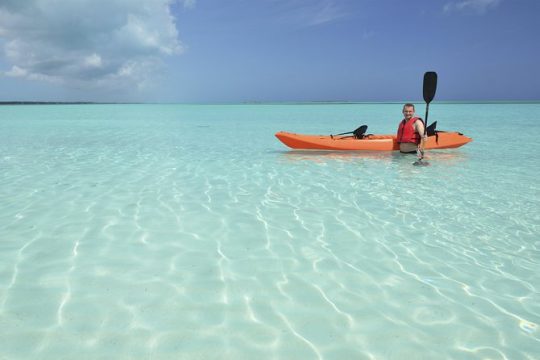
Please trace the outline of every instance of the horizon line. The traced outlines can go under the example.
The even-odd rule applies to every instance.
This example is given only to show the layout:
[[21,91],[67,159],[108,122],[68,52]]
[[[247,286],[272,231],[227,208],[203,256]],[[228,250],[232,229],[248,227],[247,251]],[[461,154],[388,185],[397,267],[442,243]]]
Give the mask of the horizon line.
[[[373,104],[401,104],[409,102],[414,103],[426,103],[422,100],[399,100],[377,101],[345,101],[337,100],[305,101],[252,101],[230,102],[112,102],[90,101],[37,101],[0,101],[0,106],[13,105],[322,105]],[[485,104],[508,103],[522,104],[533,103],[540,103],[540,99],[536,100],[433,100],[431,104],[435,103],[444,104]]]

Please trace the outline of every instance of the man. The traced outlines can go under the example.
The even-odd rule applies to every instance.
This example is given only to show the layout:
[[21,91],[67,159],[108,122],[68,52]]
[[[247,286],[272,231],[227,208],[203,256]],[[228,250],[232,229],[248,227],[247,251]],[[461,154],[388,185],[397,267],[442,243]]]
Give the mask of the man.
[[400,146],[400,153],[419,153],[419,157],[423,157],[424,145],[426,138],[424,134],[424,124],[422,119],[415,116],[415,108],[413,104],[408,103],[403,106],[403,111],[404,118],[399,125],[397,135],[397,140]]

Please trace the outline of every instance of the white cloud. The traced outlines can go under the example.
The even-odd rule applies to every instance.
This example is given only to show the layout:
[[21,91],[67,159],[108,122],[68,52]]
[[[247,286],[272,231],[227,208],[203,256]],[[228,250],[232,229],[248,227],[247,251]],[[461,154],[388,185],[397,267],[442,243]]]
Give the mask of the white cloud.
[[281,0],[273,0],[277,3],[280,3],[283,14],[282,18],[289,22],[291,22],[301,26],[316,26],[334,22],[348,15],[339,5],[337,5],[335,0],[289,0],[285,1]]
[[22,69],[17,66],[13,66],[11,70],[5,73],[6,76],[15,77],[24,77],[28,74],[26,70]]
[[84,59],[84,62],[87,67],[101,67],[102,65],[102,61],[101,57],[97,54],[93,53],[95,54],[93,54],[89,56]]
[[194,8],[196,4],[196,0],[184,0],[183,3],[183,4],[185,8],[190,8],[188,9]]
[[443,8],[445,12],[464,11],[471,11],[480,14],[485,14],[488,10],[496,8],[502,0],[463,0],[461,1],[453,1],[446,4]]
[[[179,40],[175,20],[170,11],[171,0],[71,0],[67,1],[47,0],[0,0],[0,36],[3,40],[6,60],[13,66],[5,75],[37,80],[44,80],[82,87],[93,87],[100,86],[120,88],[130,88],[145,83],[157,73],[162,62],[163,57],[181,53],[183,48]],[[184,6],[195,6],[195,0],[184,0]]]
[[311,19],[311,25],[318,25],[327,23],[332,22],[345,16],[347,14],[341,10],[333,1],[324,1],[312,8]]

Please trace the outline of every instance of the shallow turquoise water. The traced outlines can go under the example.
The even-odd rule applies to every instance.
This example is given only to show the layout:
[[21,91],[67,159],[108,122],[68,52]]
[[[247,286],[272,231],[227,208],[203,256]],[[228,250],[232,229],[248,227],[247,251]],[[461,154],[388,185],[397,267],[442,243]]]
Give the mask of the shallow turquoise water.
[[279,130],[307,133],[334,133],[352,130],[365,122],[372,133],[393,133],[399,119],[401,104],[247,105],[93,105],[0,107],[0,359],[374,359],[482,359],[534,359],[540,352],[540,202],[539,190],[540,104],[433,104],[430,108],[430,120],[438,120],[440,130],[459,130],[475,140],[461,149],[428,152],[431,167],[413,167],[414,156],[380,153],[290,151],[272,136]]

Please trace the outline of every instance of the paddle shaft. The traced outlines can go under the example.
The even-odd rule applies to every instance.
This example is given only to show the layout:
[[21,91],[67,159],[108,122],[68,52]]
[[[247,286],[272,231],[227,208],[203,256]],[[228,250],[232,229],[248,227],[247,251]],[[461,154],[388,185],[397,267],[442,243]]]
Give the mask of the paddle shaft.
[[424,127],[424,134],[422,135],[421,144],[417,151],[418,159],[413,165],[428,165],[428,163],[421,162],[424,155],[425,141],[425,137],[427,134],[427,129],[429,110],[429,105],[435,96],[437,84],[437,76],[436,72],[425,72],[423,80],[423,97],[426,103],[426,107]]
[[429,113],[429,103],[427,103],[426,106],[425,118],[424,129],[424,136],[428,135],[427,134],[428,115]]

